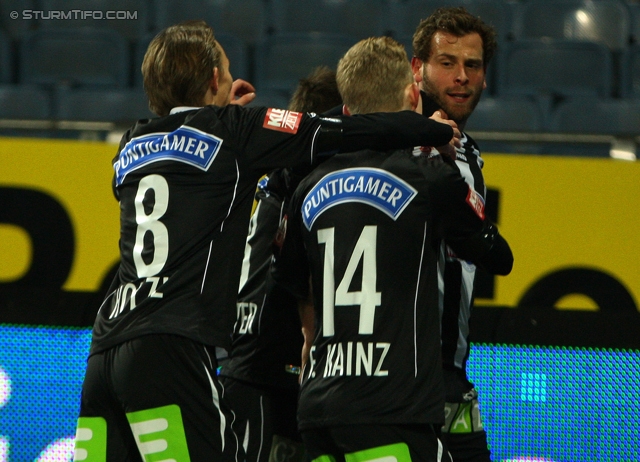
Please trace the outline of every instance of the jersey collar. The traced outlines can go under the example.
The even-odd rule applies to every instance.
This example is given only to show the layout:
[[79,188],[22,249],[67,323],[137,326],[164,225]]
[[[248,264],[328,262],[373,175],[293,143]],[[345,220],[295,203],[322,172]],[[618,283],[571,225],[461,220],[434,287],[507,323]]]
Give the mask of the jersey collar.
[[192,107],[184,106],[180,106],[178,107],[174,107],[170,112],[171,115],[181,112],[185,112],[185,111],[201,109],[201,107]]

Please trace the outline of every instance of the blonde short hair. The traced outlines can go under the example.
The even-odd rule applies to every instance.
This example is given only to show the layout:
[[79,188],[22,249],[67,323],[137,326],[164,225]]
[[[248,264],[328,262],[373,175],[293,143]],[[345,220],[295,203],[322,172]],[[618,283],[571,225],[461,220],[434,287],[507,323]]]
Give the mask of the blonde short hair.
[[410,63],[403,45],[389,37],[372,37],[363,40],[351,47],[341,59],[338,64],[336,76],[339,90],[344,103],[352,114],[375,112],[389,112],[402,110],[404,106],[405,88],[414,81]]

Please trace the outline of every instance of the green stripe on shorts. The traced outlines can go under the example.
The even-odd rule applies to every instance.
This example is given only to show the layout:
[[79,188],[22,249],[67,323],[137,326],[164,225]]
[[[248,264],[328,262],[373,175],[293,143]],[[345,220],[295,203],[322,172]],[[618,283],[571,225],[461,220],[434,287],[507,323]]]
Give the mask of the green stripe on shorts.
[[107,427],[106,421],[103,417],[78,417],[75,440],[74,461],[95,462],[106,462],[106,457]]
[[176,462],[190,462],[189,454],[180,409],[177,405],[169,405],[157,408],[127,413],[127,417],[137,445],[145,462],[158,462],[168,460],[172,460]]
[[383,446],[368,449],[344,455],[346,462],[366,462],[370,461],[389,462],[411,462],[411,458],[408,446],[404,443],[397,443],[389,445]]

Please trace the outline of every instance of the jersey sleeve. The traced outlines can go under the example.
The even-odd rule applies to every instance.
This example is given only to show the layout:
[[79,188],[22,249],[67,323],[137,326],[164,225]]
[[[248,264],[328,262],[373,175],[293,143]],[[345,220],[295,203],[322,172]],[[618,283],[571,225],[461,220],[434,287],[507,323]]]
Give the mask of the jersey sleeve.
[[438,179],[432,183],[431,196],[433,200],[436,219],[436,232],[438,237],[444,238],[459,258],[472,261],[484,268],[491,273],[505,275],[510,273],[513,265],[513,256],[507,241],[500,235],[496,226],[484,214],[484,198],[468,185],[458,172],[445,162],[436,167],[438,171]]
[[233,138],[238,144],[244,161],[253,169],[262,172],[267,172],[277,168],[289,167],[300,168],[310,168],[313,162],[314,144],[319,126],[318,118],[308,114],[273,108],[246,108],[229,105],[224,109],[230,113],[228,119],[232,125],[227,128],[235,133]]
[[228,118],[235,126],[228,129],[238,131],[234,136],[251,167],[261,171],[267,171],[277,167],[310,168],[316,156],[331,155],[340,152],[352,152],[364,149],[371,149],[379,151],[407,148],[422,144],[441,145],[448,143],[453,135],[453,129],[448,125],[429,120],[411,111],[404,111],[393,113],[382,113],[324,118],[309,114],[273,108],[246,108],[233,106],[225,108],[229,115]]

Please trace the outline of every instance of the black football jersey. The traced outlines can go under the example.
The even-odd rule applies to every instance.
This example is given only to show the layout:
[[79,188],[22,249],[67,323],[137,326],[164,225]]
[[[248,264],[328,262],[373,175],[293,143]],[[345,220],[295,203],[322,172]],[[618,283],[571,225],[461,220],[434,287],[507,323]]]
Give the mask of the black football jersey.
[[316,333],[309,363],[303,372],[298,416],[301,429],[336,425],[442,423],[444,416],[444,395],[441,358],[437,271],[440,239],[450,236],[458,239],[478,233],[483,227],[483,204],[453,166],[439,157],[415,156],[409,151],[399,151],[390,156],[373,151],[361,151],[353,154],[335,157],[319,166],[301,183],[293,197],[290,221],[283,251],[276,263],[276,277],[300,298],[307,296],[310,273],[315,311]]
[[[470,332],[469,325],[474,299],[474,285],[477,268],[472,262],[457,258],[454,251],[443,241],[440,251],[439,273],[441,322],[442,326],[442,351],[443,367],[450,369],[458,369],[466,372],[466,365],[470,350]],[[484,202],[486,197],[486,188],[481,170],[483,163],[477,144],[464,132],[461,139],[462,147],[457,149],[455,165],[465,180]],[[451,392],[451,400],[455,395],[462,399],[457,386],[453,386]],[[467,382],[467,388],[473,386]]]
[[222,369],[221,375],[234,378],[248,383],[298,389],[298,377],[294,372],[299,369],[303,340],[297,300],[292,294],[273,282],[270,271],[274,253],[279,251],[281,240],[279,231],[281,224],[286,225],[285,202],[289,195],[287,171],[279,170],[260,181],[256,195],[256,205],[250,221],[238,291],[237,316],[233,331],[229,360]]
[[[439,302],[441,317],[442,355],[443,367],[450,370],[458,370],[458,374],[447,374],[445,384],[447,391],[447,400],[456,402],[463,399],[463,394],[473,386],[466,377],[466,365],[470,351],[470,330],[469,325],[474,298],[474,286],[477,268],[473,263],[457,258],[454,252],[442,241],[438,266],[440,295]],[[486,200],[486,187],[482,171],[484,163],[477,143],[467,134],[463,132],[461,140],[462,146],[456,149],[456,157],[455,166],[465,180],[477,193],[482,199]],[[429,117],[438,108],[436,103],[422,91],[423,115]],[[438,153],[433,149],[433,154]]]
[[261,176],[274,168],[286,166],[308,166],[312,161],[312,145],[319,123],[307,115],[266,108],[246,108],[230,105],[223,108],[212,106],[181,111],[162,118],[140,121],[124,135],[114,163],[114,186],[121,210],[120,245],[121,260],[119,270],[99,311],[93,330],[92,353],[138,336],[153,333],[171,333],[187,337],[205,344],[229,348],[235,318],[237,294],[248,223],[256,185]]

